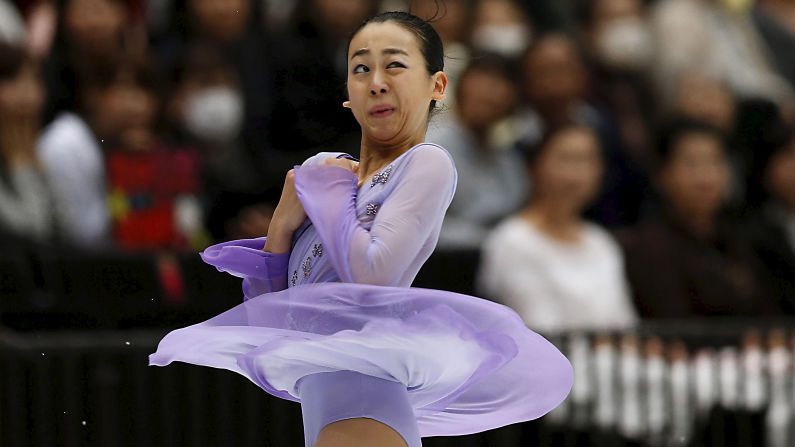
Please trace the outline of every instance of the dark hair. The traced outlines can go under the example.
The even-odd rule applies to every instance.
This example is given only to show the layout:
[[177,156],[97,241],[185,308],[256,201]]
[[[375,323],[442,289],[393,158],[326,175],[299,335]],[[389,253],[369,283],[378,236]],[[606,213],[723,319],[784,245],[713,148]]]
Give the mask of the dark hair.
[[531,168],[535,166],[543,153],[548,149],[552,140],[562,133],[567,131],[576,129],[585,130],[592,133],[597,140],[599,140],[596,129],[585,123],[574,120],[567,120],[559,124],[552,126],[546,128],[538,139],[530,143],[520,144],[519,149],[527,166]]
[[656,148],[657,166],[658,170],[665,166],[670,160],[677,146],[684,137],[693,134],[707,135],[718,141],[724,150],[727,142],[724,132],[717,127],[707,122],[701,120],[681,116],[674,117],[665,122],[658,132],[658,136]]
[[[409,13],[400,11],[389,11],[374,16],[366,20],[355,29],[349,37],[346,56],[350,49],[350,44],[354,37],[367,25],[371,23],[379,23],[394,22],[411,32],[418,38],[422,54],[426,62],[426,68],[430,76],[444,69],[444,52],[442,40],[438,34],[429,22]],[[429,107],[430,112],[436,107],[436,101],[432,100]]]

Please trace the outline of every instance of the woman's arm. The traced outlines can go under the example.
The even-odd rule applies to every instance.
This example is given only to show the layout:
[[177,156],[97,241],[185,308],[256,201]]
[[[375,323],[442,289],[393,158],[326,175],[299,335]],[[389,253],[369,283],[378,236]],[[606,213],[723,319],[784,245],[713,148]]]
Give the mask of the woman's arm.
[[396,285],[405,274],[419,259],[422,249],[431,235],[438,232],[455,190],[456,174],[453,162],[445,151],[435,146],[417,147],[407,161],[403,175],[392,180],[399,182],[385,201],[375,211],[374,223],[369,231],[359,224],[356,211],[357,177],[351,170],[334,166],[308,166],[297,169],[295,183],[298,196],[329,254],[334,267],[344,282],[390,285]]

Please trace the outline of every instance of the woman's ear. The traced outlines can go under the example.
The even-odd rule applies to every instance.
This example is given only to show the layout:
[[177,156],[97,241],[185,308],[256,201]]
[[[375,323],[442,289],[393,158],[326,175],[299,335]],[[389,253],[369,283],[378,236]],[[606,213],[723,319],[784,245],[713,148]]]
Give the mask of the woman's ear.
[[432,99],[437,101],[441,101],[445,98],[448,81],[448,77],[443,71],[439,71],[433,75],[434,81],[434,87],[432,95]]
[[343,107],[346,108],[350,109],[351,107],[351,102],[349,101],[344,101],[342,104]]

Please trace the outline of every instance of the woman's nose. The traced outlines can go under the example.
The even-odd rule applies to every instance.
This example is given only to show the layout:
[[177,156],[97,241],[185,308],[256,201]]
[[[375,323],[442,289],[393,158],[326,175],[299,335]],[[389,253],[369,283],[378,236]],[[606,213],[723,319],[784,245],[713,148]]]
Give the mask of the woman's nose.
[[383,75],[379,74],[380,73],[375,73],[372,79],[372,82],[370,92],[372,96],[376,96],[379,92],[382,94],[387,93],[388,88],[387,84],[383,80]]

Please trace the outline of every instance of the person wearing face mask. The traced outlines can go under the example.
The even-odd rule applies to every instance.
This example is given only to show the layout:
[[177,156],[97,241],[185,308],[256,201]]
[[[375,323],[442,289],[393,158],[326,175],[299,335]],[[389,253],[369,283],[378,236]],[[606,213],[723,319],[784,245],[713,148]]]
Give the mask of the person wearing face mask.
[[627,259],[627,271],[637,307],[642,318],[683,318],[707,316],[747,316],[776,314],[780,310],[762,276],[763,266],[752,250],[750,243],[731,220],[722,213],[729,191],[730,170],[723,134],[713,126],[700,121],[678,118],[666,125],[661,133],[658,148],[659,159],[656,178],[661,200],[659,211],[638,226],[622,234],[621,240]]
[[266,231],[273,207],[267,203],[276,199],[279,185],[271,181],[280,175],[272,163],[264,163],[263,157],[259,157],[245,149],[241,138],[244,119],[244,100],[234,66],[227,60],[219,47],[205,44],[198,44],[190,48],[174,75],[174,93],[169,100],[167,111],[171,139],[198,148],[202,155],[202,168],[204,180],[203,194],[207,205],[206,224],[212,238],[216,240],[232,237],[252,237]]
[[595,102],[613,112],[625,152],[630,160],[643,172],[644,177],[648,176],[652,157],[650,130],[655,113],[649,73],[653,44],[646,20],[646,11],[642,0],[595,0],[582,3],[581,20],[587,44],[587,53],[590,60],[592,83],[599,86],[593,90],[591,96]]
[[471,42],[473,48],[478,51],[495,53],[507,58],[518,58],[532,42],[533,32],[532,26],[525,12],[515,0],[479,0],[475,6],[474,19]]

